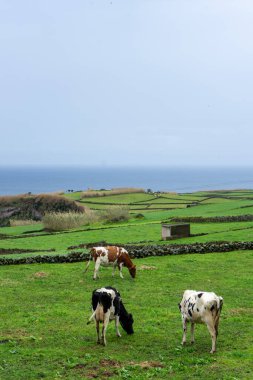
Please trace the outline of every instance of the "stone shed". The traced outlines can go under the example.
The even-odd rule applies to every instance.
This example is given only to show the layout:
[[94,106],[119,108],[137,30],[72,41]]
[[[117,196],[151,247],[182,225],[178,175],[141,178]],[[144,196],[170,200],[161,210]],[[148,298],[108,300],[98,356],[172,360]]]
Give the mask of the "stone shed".
[[168,240],[177,238],[188,237],[190,236],[190,224],[188,223],[178,223],[176,224],[162,224],[162,240]]

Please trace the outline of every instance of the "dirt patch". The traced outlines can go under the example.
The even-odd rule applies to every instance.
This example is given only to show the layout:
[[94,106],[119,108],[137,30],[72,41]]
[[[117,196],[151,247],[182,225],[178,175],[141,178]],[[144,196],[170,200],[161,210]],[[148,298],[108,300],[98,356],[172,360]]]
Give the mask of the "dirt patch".
[[74,366],[72,369],[73,370],[84,376],[88,379],[95,379],[97,378],[102,379],[106,379],[111,377],[115,375],[115,373],[120,366],[119,362],[109,359],[101,359],[98,366],[95,366],[87,368],[87,364],[82,364],[80,363]]
[[253,315],[253,308],[233,308],[235,309],[230,309],[230,315],[245,315],[245,314],[249,315]]
[[105,370],[102,374],[103,377],[108,378],[113,377],[111,376],[115,375],[115,372],[106,371]]
[[81,370],[87,366],[86,364],[78,364],[74,366],[73,369],[80,370]]
[[95,378],[104,379],[109,378],[115,375],[115,371],[111,371],[105,370],[106,371],[93,372],[89,372],[87,376],[89,378]]
[[165,366],[165,365],[159,362],[155,361],[145,361],[138,363],[132,362],[128,363],[134,366],[138,366],[142,368],[142,369],[157,368],[164,368]]
[[120,363],[114,360],[110,359],[101,359],[99,363],[100,367],[119,368],[121,367]]
[[157,268],[155,266],[141,265],[141,266],[137,268],[140,270],[154,270]]
[[148,362],[149,361],[146,361],[139,363],[139,366],[142,368],[163,368],[165,367],[162,363],[154,361]]
[[38,278],[48,277],[48,273],[44,272],[37,272],[33,274],[33,277]]
[[86,374],[87,379],[91,379],[98,378],[101,376],[97,373],[95,372],[91,372],[91,371]]
[[15,329],[13,330],[5,330],[1,335],[4,339],[1,340],[20,340],[29,337],[30,335],[26,330],[22,329]]

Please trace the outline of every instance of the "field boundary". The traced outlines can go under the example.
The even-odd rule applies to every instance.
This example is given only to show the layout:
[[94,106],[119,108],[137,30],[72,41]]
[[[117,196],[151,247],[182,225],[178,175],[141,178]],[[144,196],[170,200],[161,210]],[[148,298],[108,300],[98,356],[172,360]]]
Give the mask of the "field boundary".
[[[103,242],[104,245],[119,245],[127,249],[131,257],[135,259],[156,256],[191,254],[200,254],[215,253],[228,252],[242,250],[253,250],[253,241],[247,242],[213,242],[189,244],[176,244],[164,246],[156,245],[134,245],[109,243]],[[15,265],[22,264],[45,263],[69,263],[87,261],[90,255],[89,253],[81,251],[74,251],[64,255],[60,255],[48,256],[48,255],[18,258],[8,258],[6,257],[0,258],[0,265]],[[81,244],[75,248],[87,248],[93,245],[100,244],[97,242],[95,243]]]
[[238,222],[253,221],[253,215],[249,214],[244,214],[246,215],[223,216],[209,217],[175,217],[170,219],[170,222],[183,222],[202,223],[217,223]]

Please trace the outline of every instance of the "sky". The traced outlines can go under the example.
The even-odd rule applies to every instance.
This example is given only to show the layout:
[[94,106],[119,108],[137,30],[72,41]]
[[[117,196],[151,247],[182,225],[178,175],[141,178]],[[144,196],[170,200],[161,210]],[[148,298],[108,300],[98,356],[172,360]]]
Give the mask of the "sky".
[[75,0],[0,0],[0,166],[40,166],[65,165],[106,167],[115,166],[161,166],[165,167],[188,166],[253,166],[252,144],[253,138],[253,1],[243,0]]

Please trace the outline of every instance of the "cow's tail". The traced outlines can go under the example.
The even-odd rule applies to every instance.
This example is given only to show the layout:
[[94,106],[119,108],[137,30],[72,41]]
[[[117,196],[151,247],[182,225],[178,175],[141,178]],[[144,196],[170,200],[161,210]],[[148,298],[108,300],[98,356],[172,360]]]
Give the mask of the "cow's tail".
[[90,255],[89,259],[84,271],[84,275],[86,273],[90,264],[92,257],[92,255]]
[[92,319],[94,319],[96,313],[96,309],[92,314],[87,323],[87,325],[91,323]]
[[217,297],[219,298],[218,307],[219,311],[221,312],[223,304],[223,298],[221,297]]

